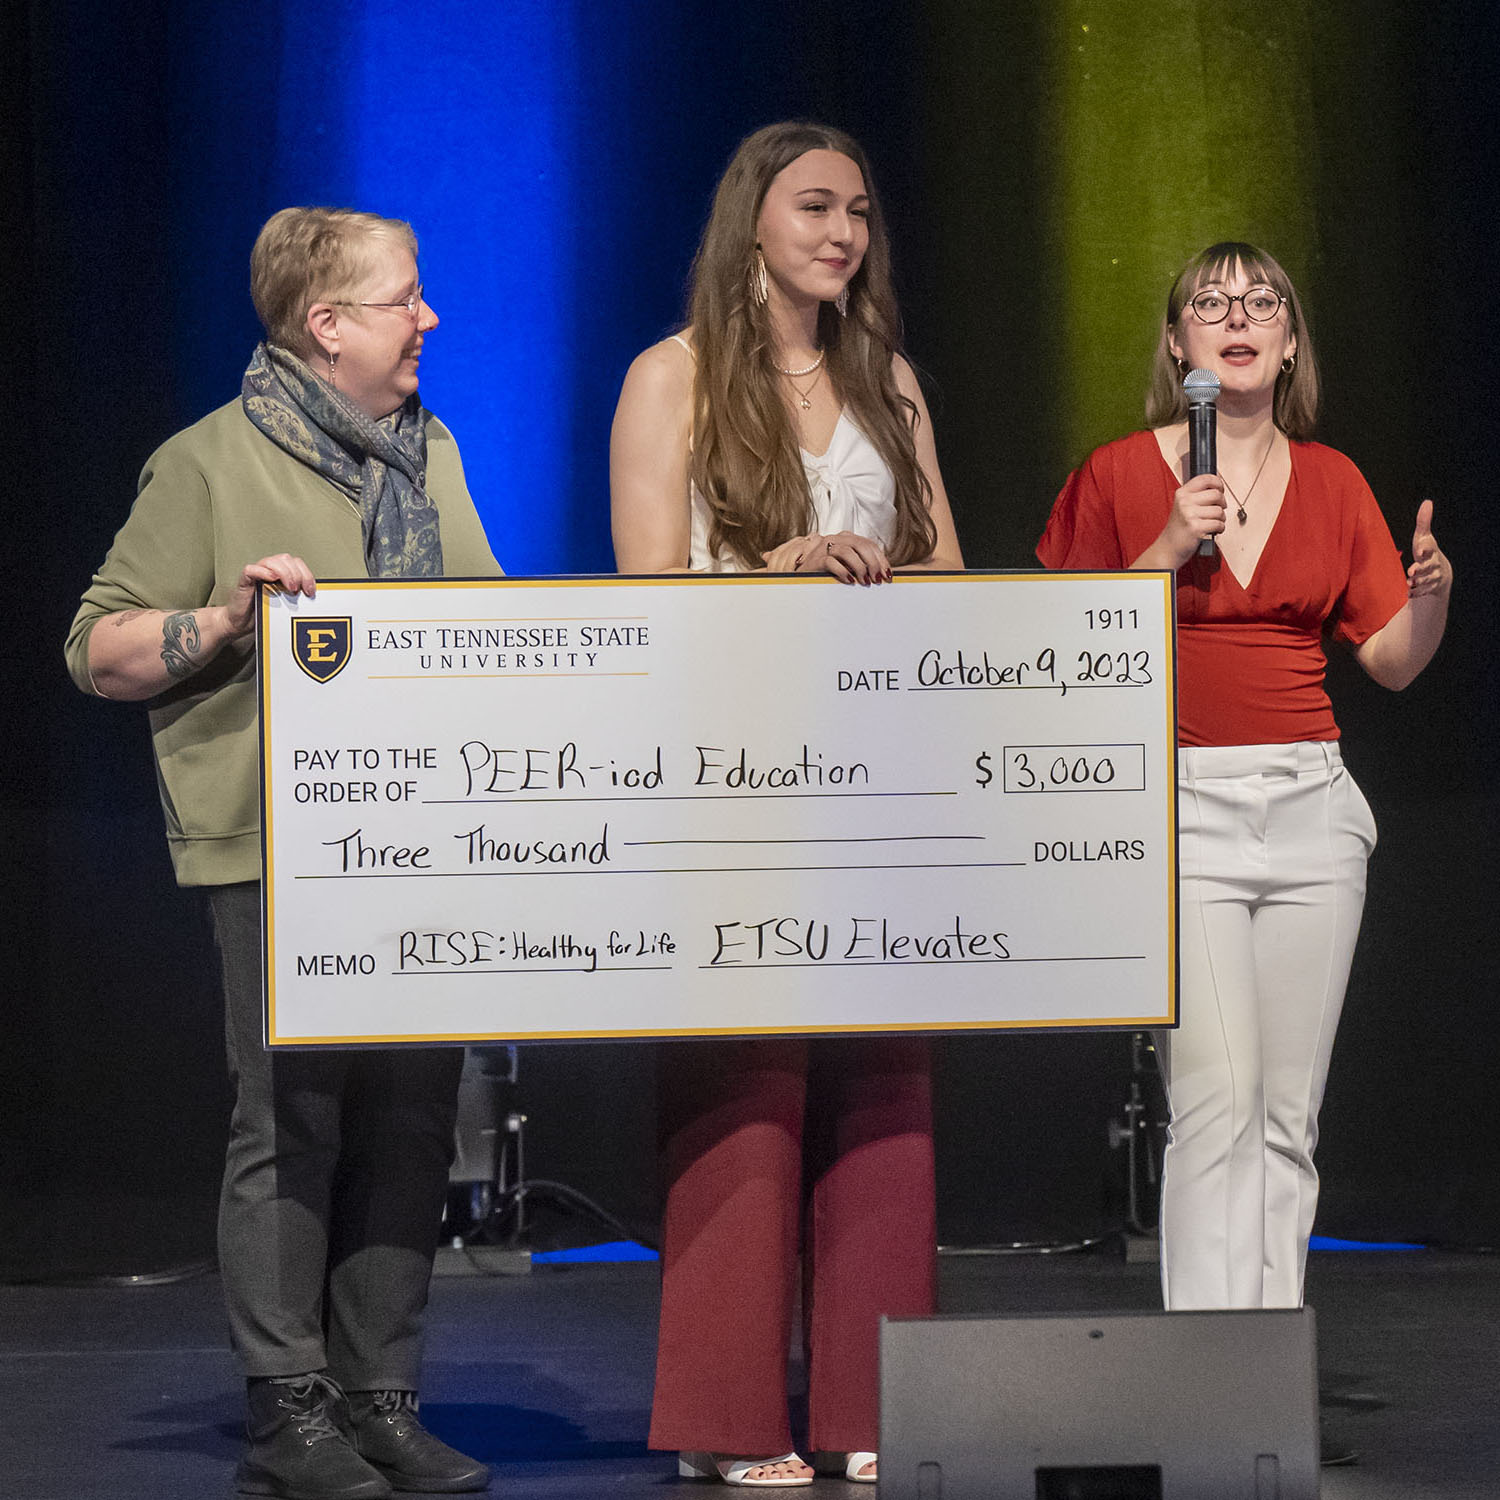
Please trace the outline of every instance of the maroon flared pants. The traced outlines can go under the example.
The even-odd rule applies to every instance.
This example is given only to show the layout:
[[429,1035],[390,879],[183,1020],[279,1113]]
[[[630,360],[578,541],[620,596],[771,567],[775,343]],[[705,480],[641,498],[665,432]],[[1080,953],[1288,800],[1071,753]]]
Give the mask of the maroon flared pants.
[[924,1316],[935,1311],[936,1256],[929,1045],[924,1038],[891,1038],[677,1042],[664,1048],[660,1062],[660,1128],[665,1176],[660,1333],[650,1447],[773,1456],[792,1449],[787,1400],[788,1341],[803,1216],[803,1333],[808,1369],[810,1450],[852,1451],[878,1448],[878,1324],[880,1316]]

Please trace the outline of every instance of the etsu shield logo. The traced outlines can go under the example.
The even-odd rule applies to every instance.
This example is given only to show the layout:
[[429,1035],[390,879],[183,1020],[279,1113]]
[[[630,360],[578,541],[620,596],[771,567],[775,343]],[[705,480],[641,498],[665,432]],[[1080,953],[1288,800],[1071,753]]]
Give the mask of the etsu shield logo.
[[333,617],[313,618],[297,617],[292,622],[292,654],[297,664],[308,676],[321,683],[329,681],[344,668],[351,656],[352,617]]

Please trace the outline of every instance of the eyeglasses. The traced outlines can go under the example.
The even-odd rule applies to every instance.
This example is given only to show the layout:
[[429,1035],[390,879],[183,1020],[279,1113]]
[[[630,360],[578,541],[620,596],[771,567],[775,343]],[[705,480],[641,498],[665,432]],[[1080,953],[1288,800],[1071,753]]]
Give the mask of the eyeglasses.
[[1275,319],[1286,299],[1269,286],[1254,286],[1241,295],[1231,295],[1217,289],[1204,290],[1192,298],[1190,303],[1201,322],[1216,325],[1226,319],[1234,302],[1239,301],[1245,315],[1251,322],[1268,323]]
[[355,306],[401,310],[414,319],[418,316],[419,310],[423,303],[423,287],[419,284],[415,291],[399,301],[387,302],[361,301],[357,302],[337,301],[331,305]]

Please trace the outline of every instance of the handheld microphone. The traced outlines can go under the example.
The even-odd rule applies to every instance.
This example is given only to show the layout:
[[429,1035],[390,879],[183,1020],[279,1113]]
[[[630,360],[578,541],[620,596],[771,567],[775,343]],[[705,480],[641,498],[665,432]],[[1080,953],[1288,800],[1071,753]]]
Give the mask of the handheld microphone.
[[[1183,381],[1183,390],[1188,403],[1188,424],[1190,444],[1189,477],[1217,472],[1216,437],[1216,403],[1221,389],[1219,378],[1212,371],[1196,368],[1188,372]],[[1216,549],[1214,538],[1208,535],[1200,540],[1197,550],[1198,556],[1212,556]]]

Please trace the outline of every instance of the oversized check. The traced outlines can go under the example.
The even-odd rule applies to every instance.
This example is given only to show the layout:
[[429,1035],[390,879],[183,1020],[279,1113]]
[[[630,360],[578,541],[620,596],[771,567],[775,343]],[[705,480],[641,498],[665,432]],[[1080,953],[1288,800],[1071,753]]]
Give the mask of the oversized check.
[[315,599],[262,594],[259,619],[267,1023],[270,1045],[725,1034],[1175,1025],[1176,1013],[1175,698],[1170,574],[911,574],[871,589],[794,576],[320,583]]

